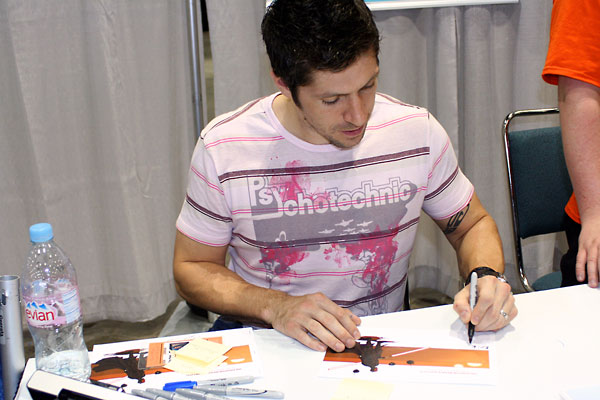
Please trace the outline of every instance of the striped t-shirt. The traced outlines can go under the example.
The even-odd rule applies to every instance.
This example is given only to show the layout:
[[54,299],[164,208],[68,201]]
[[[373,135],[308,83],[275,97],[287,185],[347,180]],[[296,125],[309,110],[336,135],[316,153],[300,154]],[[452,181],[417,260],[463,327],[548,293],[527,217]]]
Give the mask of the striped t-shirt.
[[249,103],[235,111],[216,118],[204,129],[193,154],[186,198],[177,222],[177,230],[199,243],[216,246],[229,244],[230,268],[249,283],[298,295],[321,292],[341,306],[349,308],[359,316],[402,310],[409,256],[413,248],[421,209],[435,219],[448,218],[467,205],[473,194],[473,186],[460,170],[447,133],[426,109],[405,104],[387,95],[377,94],[374,108],[361,143],[352,148],[343,150],[331,145],[312,145],[287,132],[271,109],[277,93]]

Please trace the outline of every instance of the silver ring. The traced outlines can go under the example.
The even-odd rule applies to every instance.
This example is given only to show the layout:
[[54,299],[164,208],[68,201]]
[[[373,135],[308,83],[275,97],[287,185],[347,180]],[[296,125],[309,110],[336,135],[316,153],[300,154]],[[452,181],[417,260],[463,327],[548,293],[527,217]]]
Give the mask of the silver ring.
[[507,313],[502,309],[501,308],[500,313],[504,319],[508,320],[509,317]]

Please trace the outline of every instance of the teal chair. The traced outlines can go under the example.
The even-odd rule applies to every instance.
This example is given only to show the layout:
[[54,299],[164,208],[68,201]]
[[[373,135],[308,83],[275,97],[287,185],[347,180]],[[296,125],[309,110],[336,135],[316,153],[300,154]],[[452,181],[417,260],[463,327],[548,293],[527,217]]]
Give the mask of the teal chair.
[[526,275],[521,243],[523,239],[538,235],[564,231],[563,225],[564,217],[564,207],[573,191],[564,157],[561,135],[561,131],[559,126],[522,130],[509,130],[510,123],[517,118],[556,114],[560,111],[556,108],[521,110],[510,113],[503,122],[503,133],[507,166],[511,203],[514,245],[516,253],[516,264],[521,282],[526,292],[560,287],[562,277],[559,270],[538,278],[531,286]]

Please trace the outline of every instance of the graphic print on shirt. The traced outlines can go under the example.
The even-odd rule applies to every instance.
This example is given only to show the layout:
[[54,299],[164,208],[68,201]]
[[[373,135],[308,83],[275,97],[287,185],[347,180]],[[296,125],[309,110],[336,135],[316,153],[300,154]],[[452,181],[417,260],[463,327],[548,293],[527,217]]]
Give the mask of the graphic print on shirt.
[[400,176],[389,177],[381,182],[374,178],[348,180],[356,184],[353,188],[338,187],[334,181],[329,181],[315,169],[308,171],[296,161],[287,164],[285,170],[274,174],[248,177],[251,211],[256,237],[261,239],[261,264],[266,268],[266,278],[270,288],[276,278],[278,284],[286,284],[304,271],[296,269],[298,264],[309,257],[311,253],[319,250],[336,270],[351,276],[353,286],[366,289],[369,300],[363,303],[351,305],[372,314],[387,312],[386,294],[390,272],[390,268],[397,256],[398,244],[393,240],[401,227],[401,222],[407,211],[407,205],[416,195],[417,187],[414,183],[402,180]]

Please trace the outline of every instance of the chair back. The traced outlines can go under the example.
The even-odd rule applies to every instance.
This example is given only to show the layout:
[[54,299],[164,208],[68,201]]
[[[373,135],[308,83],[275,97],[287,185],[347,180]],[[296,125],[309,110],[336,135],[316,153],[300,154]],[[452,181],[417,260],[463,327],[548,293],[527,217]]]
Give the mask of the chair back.
[[503,124],[503,133],[507,165],[513,223],[513,233],[518,267],[522,283],[526,290],[533,290],[527,280],[524,269],[521,246],[521,240],[532,236],[563,231],[564,207],[572,193],[572,187],[564,157],[560,127],[556,126],[533,129],[511,131],[509,127],[512,120],[517,117],[532,116],[559,113],[557,108],[525,110],[516,111],[508,115]]

